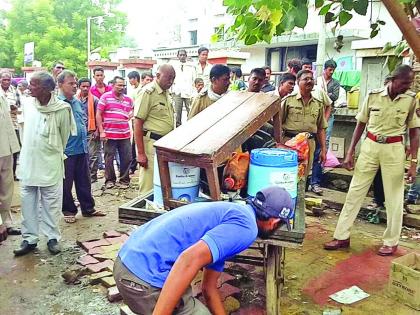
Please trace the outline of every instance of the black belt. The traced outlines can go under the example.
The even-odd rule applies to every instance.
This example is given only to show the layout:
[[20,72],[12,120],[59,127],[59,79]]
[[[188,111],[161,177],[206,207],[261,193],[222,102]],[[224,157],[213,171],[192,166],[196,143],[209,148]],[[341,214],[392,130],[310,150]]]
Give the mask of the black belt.
[[[284,131],[284,136],[287,137],[292,138],[302,132],[300,132]],[[310,134],[309,135],[308,139],[311,139],[316,138],[316,134],[314,133],[312,133],[306,132]]]
[[163,136],[153,132],[144,130],[143,132],[143,136],[149,136],[149,138],[150,138],[157,141],[158,140],[163,137]]

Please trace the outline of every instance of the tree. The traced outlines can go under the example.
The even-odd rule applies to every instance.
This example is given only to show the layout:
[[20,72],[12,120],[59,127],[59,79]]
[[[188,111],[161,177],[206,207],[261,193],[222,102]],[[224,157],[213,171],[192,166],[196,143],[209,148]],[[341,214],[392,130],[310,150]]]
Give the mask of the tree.
[[[35,59],[41,61],[43,66],[50,68],[54,60],[60,60],[64,62],[67,68],[74,70],[79,75],[86,75],[87,47],[87,16],[105,16],[101,24],[94,23],[100,19],[91,22],[92,48],[101,47],[100,52],[102,56],[106,57],[109,50],[117,47],[122,39],[127,22],[125,14],[113,9],[122,0],[100,0],[96,1],[84,0],[11,0],[12,9],[5,13],[6,27],[3,35],[0,31],[0,41],[10,39],[12,44],[12,59],[15,63],[8,65],[18,69],[23,66],[23,47],[26,42],[35,42]],[[9,53],[0,45],[0,55]]]
[[[278,36],[291,31],[296,27],[303,28],[307,25],[309,0],[224,0],[224,4],[227,8],[227,12],[235,17],[234,23],[229,27],[228,31],[236,38],[244,41],[246,45],[251,45],[257,42],[263,41],[270,43],[273,36]],[[315,0],[315,6],[319,11],[319,15],[325,15],[325,23],[334,23],[333,29],[346,24],[350,21],[354,14],[366,15],[370,0]],[[420,5],[418,0],[398,0],[405,5],[406,10],[411,7],[411,13],[413,12],[413,8],[417,8],[417,15]],[[371,21],[371,37],[376,36],[384,22],[380,20]]]

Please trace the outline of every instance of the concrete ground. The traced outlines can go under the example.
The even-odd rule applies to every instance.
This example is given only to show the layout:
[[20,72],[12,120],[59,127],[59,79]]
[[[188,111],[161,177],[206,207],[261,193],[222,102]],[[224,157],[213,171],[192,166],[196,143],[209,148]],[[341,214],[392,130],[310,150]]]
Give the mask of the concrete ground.
[[[412,309],[397,302],[388,296],[387,287],[391,258],[377,256],[375,252],[380,244],[380,238],[385,225],[374,225],[358,220],[352,233],[352,244],[350,249],[336,252],[327,252],[322,249],[322,243],[330,239],[338,217],[336,211],[328,210],[322,218],[307,217],[307,232],[302,248],[298,250],[286,249],[285,276],[286,280],[281,299],[281,314],[321,314],[324,309],[342,309],[342,314],[392,314],[405,315],[418,314]],[[125,191],[116,189],[102,192],[101,181],[93,186],[97,209],[107,212],[107,216],[103,218],[83,218],[78,216],[76,224],[68,224],[61,222],[63,252],[56,256],[51,256],[46,248],[45,239],[40,242],[35,253],[16,259],[11,251],[20,244],[20,237],[10,236],[0,247],[0,315],[36,315],[40,314],[69,315],[98,315],[119,314],[120,303],[110,303],[106,300],[104,287],[92,286],[83,281],[78,285],[66,285],[60,275],[74,263],[83,252],[76,244],[76,240],[87,240],[101,238],[103,232],[110,230],[129,231],[135,227],[118,223],[118,206],[136,196],[136,187]],[[243,265],[235,265],[229,264],[226,271],[236,278],[231,283],[242,290],[234,296],[240,301],[241,308],[233,314],[264,314],[265,292],[263,272],[262,268]],[[329,300],[328,295],[356,284],[371,296],[366,299],[349,306],[343,306]],[[401,241],[398,256],[415,250],[420,251],[419,241],[406,235]],[[15,197],[14,217],[19,221],[19,198]],[[134,187],[138,181],[133,178]]]

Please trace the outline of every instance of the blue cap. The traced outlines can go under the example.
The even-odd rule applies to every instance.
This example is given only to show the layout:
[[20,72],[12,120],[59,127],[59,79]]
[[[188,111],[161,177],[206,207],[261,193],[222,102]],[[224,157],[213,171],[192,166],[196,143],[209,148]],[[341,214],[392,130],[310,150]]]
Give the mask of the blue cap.
[[292,199],[290,195],[284,188],[277,186],[271,186],[258,191],[253,201],[253,205],[259,208],[259,210],[266,214],[268,217],[277,218],[282,218],[293,212],[293,204]]

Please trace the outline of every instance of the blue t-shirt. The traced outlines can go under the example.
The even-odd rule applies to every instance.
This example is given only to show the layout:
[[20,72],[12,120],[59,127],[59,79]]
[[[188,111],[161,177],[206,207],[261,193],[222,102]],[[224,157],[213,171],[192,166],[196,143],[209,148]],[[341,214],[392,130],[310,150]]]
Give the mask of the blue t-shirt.
[[74,97],[71,101],[67,99],[62,95],[59,95],[59,99],[64,101],[71,105],[73,114],[75,121],[77,129],[77,136],[70,136],[68,140],[67,145],[64,152],[67,156],[70,156],[80,154],[88,153],[87,131],[85,123],[85,114],[83,110],[81,102]]
[[195,203],[175,209],[156,218],[142,226],[132,233],[119,252],[119,256],[123,264],[134,274],[141,279],[156,287],[162,288],[171,269],[176,260],[182,252],[200,240],[204,241],[211,251],[213,262],[206,267],[218,271],[223,271],[224,261],[249,247],[256,239],[258,232],[255,213],[251,206],[227,202],[206,202],[202,203]]

